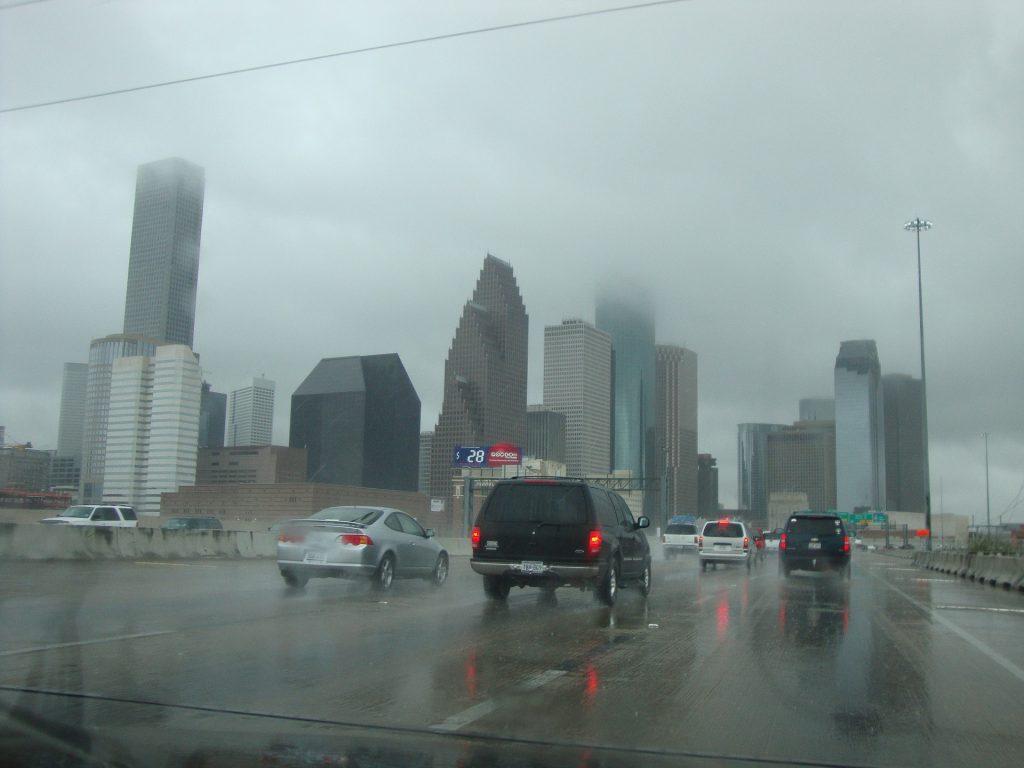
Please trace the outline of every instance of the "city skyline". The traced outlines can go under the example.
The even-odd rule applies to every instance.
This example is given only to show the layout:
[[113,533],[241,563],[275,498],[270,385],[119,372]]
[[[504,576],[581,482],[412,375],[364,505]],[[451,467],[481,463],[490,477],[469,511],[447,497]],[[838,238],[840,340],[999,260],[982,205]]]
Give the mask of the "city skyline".
[[[951,5],[929,14],[898,4],[874,4],[848,16],[814,3],[798,16],[727,2],[691,3],[442,41],[0,115],[0,417],[10,441],[56,448],[62,363],[82,361],[88,342],[122,328],[135,177],[139,163],[177,155],[202,165],[207,176],[194,342],[208,381],[221,392],[263,370],[287,393],[320,357],[398,351],[421,395],[423,426],[434,424],[443,396],[440,368],[465,296],[467,277],[487,250],[513,264],[530,312],[528,403],[542,399],[543,325],[590,315],[599,284],[650,286],[660,336],[701,353],[700,450],[718,456],[723,503],[735,505],[735,424],[749,421],[791,423],[797,397],[829,393],[835,345],[842,339],[875,338],[888,370],[919,375],[915,243],[902,224],[920,215],[935,225],[921,236],[933,508],[941,482],[945,507],[975,513],[985,500],[984,431],[989,438],[993,516],[1014,500],[1024,464],[1024,418],[1017,404],[1024,362],[1002,348],[1009,328],[1024,327],[1018,242],[1016,169],[1024,160],[1018,80],[1024,11],[1016,2]],[[469,4],[433,9],[366,4],[320,5],[308,16],[269,6],[265,24],[225,48],[211,36],[224,9],[209,7],[210,26],[181,11],[111,4],[55,9],[44,2],[5,13],[0,50],[0,107],[13,107],[271,61],[529,19],[519,4]],[[287,420],[278,420],[274,443],[286,442]],[[57,299],[57,285],[74,285],[72,300]],[[552,15],[579,4],[553,0]]]

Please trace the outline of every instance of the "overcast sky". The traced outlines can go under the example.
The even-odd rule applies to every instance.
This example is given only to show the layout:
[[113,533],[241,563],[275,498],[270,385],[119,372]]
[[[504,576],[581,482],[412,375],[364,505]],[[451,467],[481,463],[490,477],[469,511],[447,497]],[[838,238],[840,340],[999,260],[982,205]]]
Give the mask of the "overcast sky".
[[[488,251],[512,264],[530,317],[529,401],[542,401],[543,328],[569,316],[593,320],[595,295],[609,281],[627,297],[644,288],[655,298],[658,342],[684,344],[700,356],[699,448],[718,457],[722,502],[736,501],[736,423],[795,421],[800,397],[832,395],[834,359],[842,339],[875,338],[884,373],[919,373],[915,238],[902,225],[918,215],[936,225],[921,237],[934,509],[985,516],[984,432],[988,430],[993,518],[1011,506],[1024,477],[1024,2],[822,2],[692,0],[608,14],[444,39],[0,115],[0,419],[10,440],[56,447],[62,364],[86,360],[90,339],[122,330],[136,167],[174,155],[200,164],[207,172],[195,340],[207,380],[224,393],[263,373],[276,382],[275,443],[287,444],[290,394],[322,357],[399,352],[422,399],[422,429],[433,429],[441,402],[443,365],[457,322]],[[0,0],[0,109],[616,6],[614,0],[282,2],[63,0],[25,4]]]

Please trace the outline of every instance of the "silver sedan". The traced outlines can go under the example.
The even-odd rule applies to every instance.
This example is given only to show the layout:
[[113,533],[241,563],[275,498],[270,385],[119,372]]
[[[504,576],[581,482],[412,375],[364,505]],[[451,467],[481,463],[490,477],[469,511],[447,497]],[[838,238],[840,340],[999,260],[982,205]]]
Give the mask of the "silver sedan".
[[434,536],[434,529],[425,529],[411,516],[399,510],[382,507],[339,506],[324,509],[305,519],[291,520],[281,525],[277,546],[277,559],[280,572],[289,587],[301,588],[312,578],[334,577],[349,578],[370,578],[375,588],[384,591],[390,588],[395,578],[424,578],[439,587],[447,580],[449,565],[449,554]]

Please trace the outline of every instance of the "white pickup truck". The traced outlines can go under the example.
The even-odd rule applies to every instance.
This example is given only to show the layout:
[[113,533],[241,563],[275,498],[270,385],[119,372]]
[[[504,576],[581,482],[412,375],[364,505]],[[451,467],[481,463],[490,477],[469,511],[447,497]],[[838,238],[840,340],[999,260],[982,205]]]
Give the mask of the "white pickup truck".
[[670,522],[662,535],[662,545],[665,558],[669,559],[688,552],[697,553],[697,538],[698,534],[696,524],[690,523],[676,523]]
[[131,507],[115,505],[75,505],[62,512],[57,516],[44,519],[40,523],[51,525],[58,525],[135,528],[139,525],[136,513]]

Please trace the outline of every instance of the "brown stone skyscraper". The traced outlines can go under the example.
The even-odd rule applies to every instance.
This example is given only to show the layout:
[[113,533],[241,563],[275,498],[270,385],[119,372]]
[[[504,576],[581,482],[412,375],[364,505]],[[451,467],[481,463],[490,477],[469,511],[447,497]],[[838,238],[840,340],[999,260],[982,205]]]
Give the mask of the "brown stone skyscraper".
[[430,489],[431,497],[445,500],[445,523],[453,530],[461,512],[452,508],[452,459],[455,446],[506,443],[526,447],[528,316],[510,265],[488,254],[471,298],[465,305],[445,364],[443,402],[434,435],[431,454]]

